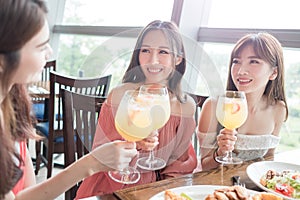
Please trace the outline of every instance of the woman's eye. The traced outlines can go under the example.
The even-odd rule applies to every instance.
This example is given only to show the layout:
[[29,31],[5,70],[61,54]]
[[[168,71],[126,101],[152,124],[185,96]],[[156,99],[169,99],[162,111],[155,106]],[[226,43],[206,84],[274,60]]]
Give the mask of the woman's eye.
[[142,54],[143,53],[146,53],[150,51],[147,49],[141,49]]
[[169,52],[165,50],[160,50],[160,54],[169,54]]
[[259,61],[255,60],[250,60],[250,63],[253,64],[259,64]]
[[235,59],[233,59],[232,63],[235,64],[239,63],[239,61]]
[[40,50],[42,51],[46,51],[49,47],[49,44],[44,44],[46,45],[41,46]]

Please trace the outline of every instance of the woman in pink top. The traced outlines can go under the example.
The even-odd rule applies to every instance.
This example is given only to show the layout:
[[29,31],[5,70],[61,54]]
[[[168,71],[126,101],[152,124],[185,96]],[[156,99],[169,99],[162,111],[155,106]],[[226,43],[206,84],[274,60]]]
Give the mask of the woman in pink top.
[[[111,91],[105,103],[102,107],[94,140],[94,147],[115,140],[123,140],[115,128],[114,121],[114,116],[123,95],[127,90],[137,90],[142,84],[159,83],[167,86],[169,90],[171,109],[171,117],[164,127],[158,130],[158,135],[153,134],[152,136],[137,143],[137,148],[140,154],[147,153],[157,142],[157,136],[159,144],[154,149],[157,156],[162,158],[167,162],[167,166],[161,170],[153,171],[145,171],[138,169],[141,173],[141,179],[135,184],[126,185],[113,181],[106,172],[102,173],[98,173],[84,180],[77,193],[77,198],[82,198],[94,195],[99,195],[113,192],[120,189],[137,185],[153,182],[160,180],[185,174],[192,173],[197,164],[196,156],[191,142],[191,138],[195,127],[194,115],[195,109],[195,104],[192,98],[183,92],[181,86],[181,81],[186,69],[186,65],[185,54],[181,36],[176,25],[170,22],[153,21],[142,30],[139,36],[128,68],[123,78],[122,84]],[[134,166],[135,160],[130,163]]]
[[[24,189],[25,187],[25,177],[27,177],[28,176],[25,170],[25,166],[21,164],[23,163],[21,162],[19,162],[19,168],[23,171],[23,175],[16,185],[14,186],[13,190],[12,190],[15,195],[20,191]],[[26,156],[30,154],[27,154],[27,149],[25,141],[20,141],[22,142],[16,142],[15,144],[17,151],[19,151],[20,158],[23,160],[26,160]]]

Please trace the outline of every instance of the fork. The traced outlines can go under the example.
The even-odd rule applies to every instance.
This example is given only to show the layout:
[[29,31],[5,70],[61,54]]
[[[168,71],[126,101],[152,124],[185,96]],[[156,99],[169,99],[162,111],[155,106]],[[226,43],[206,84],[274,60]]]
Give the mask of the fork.
[[242,183],[240,180],[240,176],[234,176],[232,177],[233,185],[238,185],[244,187],[245,187],[245,183]]
[[239,186],[246,188],[246,187],[245,183],[241,182],[240,181]]

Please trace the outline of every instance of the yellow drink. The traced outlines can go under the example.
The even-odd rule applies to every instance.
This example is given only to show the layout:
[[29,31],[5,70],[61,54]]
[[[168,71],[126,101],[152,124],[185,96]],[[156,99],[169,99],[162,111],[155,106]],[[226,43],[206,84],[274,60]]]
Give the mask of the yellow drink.
[[[150,106],[150,110],[149,114],[150,118],[152,131],[156,130],[162,127],[166,124],[169,119],[170,115],[170,103],[168,91],[167,87],[163,85],[154,83],[152,84],[141,85],[140,90],[139,97],[143,99],[143,102],[147,102]],[[162,169],[167,163],[162,159],[154,156],[154,152],[155,151],[151,150],[148,157],[143,157],[137,160],[137,164],[140,168],[148,170],[155,170]]]
[[128,141],[138,141],[143,139],[147,137],[153,130],[152,122],[150,112],[151,105],[139,97],[135,91],[127,91],[121,101],[116,114],[115,119],[115,126],[117,130],[122,137]]
[[216,110],[216,116],[219,122],[226,128],[232,130],[239,127],[246,121],[248,113],[247,105],[246,101],[242,98],[235,98],[219,97],[219,98]]
[[115,126],[117,130],[122,137],[128,141],[138,141],[143,139],[147,137],[153,131],[162,127],[168,120],[170,116],[170,107],[168,94],[167,96],[152,94],[144,94],[142,93],[138,94],[133,91],[127,91],[121,101],[115,117]]
[[138,137],[132,136],[135,134],[130,134],[130,132],[127,132],[121,129],[119,124],[116,122],[115,126],[119,134],[127,141],[133,141],[131,142],[139,141],[145,138],[146,137]]
[[[226,91],[223,96],[219,96],[216,108],[216,116],[218,120],[226,129],[233,130],[239,127],[246,121],[248,113],[247,100],[244,92],[242,91]],[[243,162],[240,158],[232,156],[232,151],[228,151],[226,155],[224,156],[218,156],[214,159],[218,162],[225,164],[239,164]],[[234,132],[230,133],[227,134],[234,134]]]
[[151,102],[150,104],[152,105],[150,109],[151,116],[152,122],[153,130],[156,130],[160,128],[166,124],[169,119],[170,115],[170,109],[169,96],[167,95],[159,95],[151,94],[150,96]]

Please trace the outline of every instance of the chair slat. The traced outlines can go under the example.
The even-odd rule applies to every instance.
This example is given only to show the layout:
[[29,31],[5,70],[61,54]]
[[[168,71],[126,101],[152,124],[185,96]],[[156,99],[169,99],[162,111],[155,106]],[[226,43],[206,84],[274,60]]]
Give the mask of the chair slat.
[[[109,88],[111,79],[111,75],[106,76],[102,77],[88,78],[80,78],[69,76],[64,75],[57,72],[51,71],[50,74],[50,86],[49,109],[49,122],[44,122],[38,123],[36,126],[37,131],[46,138],[43,140],[43,144],[47,150],[47,178],[51,177],[52,173],[53,159],[53,153],[64,153],[64,146],[63,144],[64,138],[62,137],[63,133],[64,124],[63,120],[65,117],[62,108],[62,95],[60,91],[67,90],[82,94],[86,94],[105,97],[108,95]],[[99,86],[105,88],[105,90],[98,90]],[[48,129],[44,128],[48,126]]]

